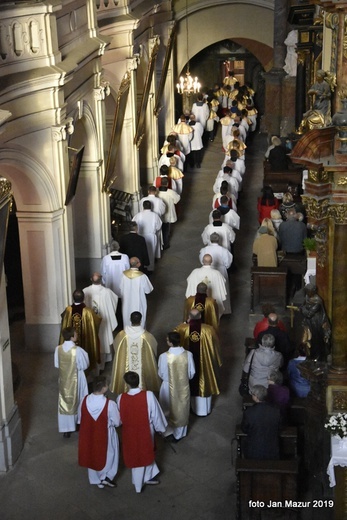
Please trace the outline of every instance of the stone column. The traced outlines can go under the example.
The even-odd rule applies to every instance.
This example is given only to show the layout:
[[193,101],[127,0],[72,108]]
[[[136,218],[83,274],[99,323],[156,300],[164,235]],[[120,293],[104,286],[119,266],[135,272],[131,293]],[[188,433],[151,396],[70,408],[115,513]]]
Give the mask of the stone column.
[[22,449],[23,444],[22,439],[21,421],[17,405],[14,401],[12,370],[11,349],[8,316],[6,290],[6,284],[5,275],[3,267],[3,257],[6,240],[9,209],[12,195],[11,190],[11,183],[2,177],[0,180],[0,210],[1,214],[0,245],[0,472],[6,471],[14,465]]
[[25,298],[25,343],[28,348],[52,352],[52,348],[58,344],[61,318],[61,314],[66,306],[67,302],[71,300],[71,291],[67,299],[67,289],[70,285],[70,274],[66,269],[69,252],[65,248],[65,223],[64,212],[62,209],[53,212],[41,213],[17,212],[20,239],[23,282]]
[[17,405],[14,400],[12,374],[11,351],[7,306],[5,278],[3,268],[0,283],[0,380],[0,472],[6,471],[13,466],[19,456],[23,446],[21,421]]
[[265,119],[264,117],[265,130],[270,134],[280,135],[281,122],[282,116],[282,81],[285,74],[283,67],[285,62],[286,48],[284,41],[286,37],[287,19],[287,4],[286,0],[275,0],[274,11],[274,33],[273,66],[270,72],[265,75],[266,86],[265,101]]

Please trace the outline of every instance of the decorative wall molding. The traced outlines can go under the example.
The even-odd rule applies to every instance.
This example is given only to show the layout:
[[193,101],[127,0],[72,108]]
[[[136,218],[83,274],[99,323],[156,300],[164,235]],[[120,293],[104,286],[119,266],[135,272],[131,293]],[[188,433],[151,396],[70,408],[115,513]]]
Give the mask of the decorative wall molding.
[[72,117],[67,119],[65,124],[61,125],[57,125],[52,127],[52,137],[55,142],[63,141],[67,139],[68,136],[73,134],[74,130],[73,119]]
[[305,205],[307,211],[307,215],[312,218],[316,220],[320,220],[327,217],[328,215],[329,199],[317,200],[316,198],[310,197],[304,194],[302,197],[303,204]]

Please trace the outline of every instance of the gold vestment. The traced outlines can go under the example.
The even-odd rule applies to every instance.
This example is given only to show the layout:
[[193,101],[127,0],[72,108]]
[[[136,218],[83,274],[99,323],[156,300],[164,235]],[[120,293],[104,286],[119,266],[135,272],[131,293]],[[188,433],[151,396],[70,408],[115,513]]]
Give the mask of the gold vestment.
[[160,386],[157,363],[154,353],[153,336],[145,330],[137,340],[132,340],[123,329],[116,337],[114,341],[115,356],[113,363],[110,385],[110,390],[118,395],[128,391],[128,387],[124,381],[123,377],[126,372],[130,370],[137,372],[140,378],[140,387],[144,390],[149,390],[154,392],[158,392]]
[[[212,326],[204,324],[201,324],[201,331],[199,337],[195,338],[198,342],[200,339],[200,366],[195,368],[199,375],[199,397],[207,397],[213,395],[217,395],[220,393],[217,380],[219,369],[222,363],[221,360],[220,345],[218,337]],[[181,344],[185,349],[189,350],[190,332],[189,324],[182,323],[174,330],[180,333]]]
[[186,426],[189,422],[190,402],[190,392],[188,372],[188,353],[186,352],[179,355],[175,355],[167,352],[167,358],[169,381],[170,405],[170,415],[168,420],[170,425],[174,428]]
[[205,301],[205,305],[203,309],[201,304],[195,304],[195,296],[191,296],[185,300],[184,313],[183,321],[187,320],[189,316],[189,311],[194,308],[198,309],[200,312],[204,312],[204,323],[212,326],[217,334],[219,329],[219,318],[218,320],[219,315],[217,302],[213,298],[207,297]]
[[63,415],[74,415],[77,413],[78,405],[78,379],[76,361],[76,346],[72,347],[67,353],[60,344],[58,350],[59,372],[59,389],[58,412]]
[[[93,310],[85,306],[82,311],[82,316],[80,324],[80,334],[76,344],[84,349],[88,353],[90,365],[88,371],[96,368],[97,364],[100,364],[100,347],[98,333],[102,318],[96,314]],[[62,320],[62,325],[61,330],[68,327],[72,327],[76,324],[72,314],[72,307],[68,306],[65,311]],[[60,335],[60,343],[64,342],[62,335]]]

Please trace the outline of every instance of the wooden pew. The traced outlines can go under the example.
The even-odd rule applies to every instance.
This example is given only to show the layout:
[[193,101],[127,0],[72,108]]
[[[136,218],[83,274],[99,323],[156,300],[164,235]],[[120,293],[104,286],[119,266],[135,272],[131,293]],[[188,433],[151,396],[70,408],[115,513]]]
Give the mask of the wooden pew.
[[[298,497],[298,484],[299,462],[297,459],[283,460],[256,460],[239,458],[236,462],[237,490],[237,512],[239,520],[249,518],[248,515],[258,509],[263,509],[271,503],[270,510],[277,508],[284,509],[288,508],[293,509]],[[299,512],[297,509],[297,516]]]
[[[290,406],[288,410],[288,422],[290,426],[304,426],[305,422],[306,414],[306,399],[296,397],[292,397]],[[253,405],[255,403],[252,399],[251,395],[243,396],[243,402],[242,406],[244,411],[248,407]]]
[[[280,455],[281,459],[288,459],[297,458],[298,454],[297,437],[297,428],[294,426],[287,426],[281,429],[280,436]],[[235,435],[237,443],[237,450],[238,458],[243,458],[243,452],[242,448],[243,440],[247,438],[247,434],[243,432],[240,425],[237,425],[235,431]]]
[[261,306],[265,303],[271,303],[281,308],[285,309],[287,300],[287,268],[279,266],[274,268],[270,267],[251,267],[251,312],[253,313],[257,310],[261,311]]
[[[246,438],[246,434],[242,432],[241,427],[237,425],[235,433],[237,444],[236,475],[237,477],[237,510],[239,519],[248,518],[248,514],[257,509],[263,509],[271,502],[271,509],[278,508],[294,508],[290,501],[297,501],[298,495],[298,485],[299,465],[300,461],[297,456],[297,429],[294,427],[287,427],[283,428],[280,434],[280,453],[281,459],[277,460],[265,460],[245,459],[242,455],[242,440]],[[289,504],[285,503],[289,500]]]
[[271,187],[275,193],[283,193],[288,191],[288,185],[293,185],[298,186],[300,191],[302,184],[302,168],[298,169],[291,169],[283,171],[272,171],[269,161],[264,161],[263,165],[264,167],[263,186],[271,186]]

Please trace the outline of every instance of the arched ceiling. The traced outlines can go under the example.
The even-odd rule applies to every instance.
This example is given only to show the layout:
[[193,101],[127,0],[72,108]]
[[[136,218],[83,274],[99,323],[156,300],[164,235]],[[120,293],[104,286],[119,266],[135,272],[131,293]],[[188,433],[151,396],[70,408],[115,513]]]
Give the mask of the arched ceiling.
[[[273,3],[265,2],[254,3],[242,2],[233,3],[227,2],[189,2],[189,8],[185,11],[186,1],[174,2],[175,17],[178,21],[178,27],[176,43],[177,72],[182,71],[187,61],[205,48],[221,40],[230,39],[243,46],[255,55],[265,69],[269,69],[272,57],[273,35]],[[188,22],[188,50],[187,47],[187,20]]]

